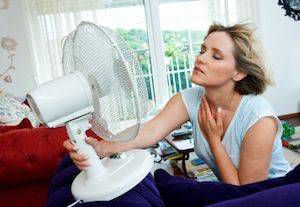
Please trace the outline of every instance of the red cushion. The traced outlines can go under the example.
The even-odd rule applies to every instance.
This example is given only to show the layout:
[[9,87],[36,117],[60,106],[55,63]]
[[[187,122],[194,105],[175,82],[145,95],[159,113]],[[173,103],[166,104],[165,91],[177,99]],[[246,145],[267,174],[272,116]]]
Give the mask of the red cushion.
[[24,119],[16,126],[0,126],[0,134],[3,133],[14,130],[19,129],[28,128],[32,128],[31,122],[26,118]]
[[[65,127],[53,128],[40,127],[38,128],[29,128],[17,129],[9,131],[0,135],[0,185],[4,185],[9,186],[21,183],[25,183],[33,181],[45,180],[50,179],[60,160],[68,151],[63,147],[63,143],[68,137]],[[90,130],[87,133],[87,135],[100,139]]]
[[63,146],[63,141],[67,139],[68,136],[64,127],[56,128],[51,128],[53,129],[41,127],[29,129],[29,128],[9,131],[0,135],[0,184],[8,186],[26,182],[50,179],[61,157],[62,157],[67,153]]
[[33,207],[38,207],[45,206],[48,190],[49,183],[47,182],[35,182],[30,184],[29,184],[10,187],[2,188],[0,186],[0,206],[3,207],[24,207],[28,206]]

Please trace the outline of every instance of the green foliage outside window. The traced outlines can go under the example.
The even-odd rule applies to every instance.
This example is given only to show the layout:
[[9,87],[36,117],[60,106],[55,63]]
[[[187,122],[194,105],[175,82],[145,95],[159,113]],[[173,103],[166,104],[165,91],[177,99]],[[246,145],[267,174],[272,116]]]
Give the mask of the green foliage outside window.
[[[205,36],[205,31],[190,31],[190,33],[187,31],[164,31],[162,32],[165,50],[164,50],[165,58],[170,60],[167,65],[167,71],[175,70],[174,71],[187,69],[193,67],[188,60],[188,54],[192,51],[197,55],[200,49],[200,45],[203,40]],[[128,30],[122,29],[117,29],[117,32],[126,40],[130,47],[134,50],[144,75],[151,75],[152,73],[150,66],[148,39],[147,32],[141,29],[132,29]],[[171,94],[173,94],[179,90],[179,81],[181,84],[181,88],[186,88],[191,86],[191,83],[187,83],[185,74],[181,73],[175,74],[170,74],[169,77],[171,86],[169,86]],[[148,93],[149,98],[153,100],[153,94],[151,94],[151,86],[150,81],[153,82],[152,77],[145,77]],[[189,44],[190,41],[193,44]]]

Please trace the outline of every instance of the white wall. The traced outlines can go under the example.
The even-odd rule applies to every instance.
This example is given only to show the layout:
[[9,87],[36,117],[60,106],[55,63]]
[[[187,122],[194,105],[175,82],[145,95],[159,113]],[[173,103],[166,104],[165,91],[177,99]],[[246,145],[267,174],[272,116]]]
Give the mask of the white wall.
[[[0,42],[3,37],[9,37],[15,40],[17,43],[15,55],[15,70],[11,70],[7,75],[11,76],[12,82],[10,83],[3,81],[3,79],[0,80],[0,89],[18,96],[23,96],[31,89],[36,85],[32,77],[34,72],[29,51],[28,42],[26,36],[26,26],[24,22],[24,18],[23,11],[20,0],[10,0],[9,4],[7,9],[0,9]],[[0,46],[0,72],[2,73],[9,64],[8,57],[8,52]],[[1,1],[0,8],[4,5]]]
[[271,103],[278,115],[290,114],[300,112],[300,37],[300,21],[295,21],[288,16],[284,16],[285,12],[277,3],[279,1],[269,0],[259,0],[260,8],[260,21],[258,27],[260,36],[266,51],[267,59],[273,74],[276,84],[274,87],[270,87],[265,94],[266,99]]

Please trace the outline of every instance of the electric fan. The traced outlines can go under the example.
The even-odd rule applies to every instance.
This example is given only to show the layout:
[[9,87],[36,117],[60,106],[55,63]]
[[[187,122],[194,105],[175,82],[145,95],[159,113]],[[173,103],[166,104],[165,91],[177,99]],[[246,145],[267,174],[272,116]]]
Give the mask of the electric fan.
[[153,163],[152,157],[146,150],[138,149],[130,150],[109,158],[100,159],[92,147],[85,143],[86,131],[90,128],[103,139],[111,141],[127,141],[135,138],[139,130],[140,126],[148,111],[147,89],[138,63],[134,57],[134,53],[123,39],[111,29],[83,21],[64,41],[63,52],[63,67],[65,76],[41,85],[36,89],[28,93],[27,99],[32,109],[41,122],[50,127],[55,127],[65,124],[70,139],[78,148],[80,153],[88,155],[90,166],[79,174],[74,180],[71,188],[73,196],[78,200],[89,201],[105,201],[113,199],[125,193],[139,183],[151,170]]

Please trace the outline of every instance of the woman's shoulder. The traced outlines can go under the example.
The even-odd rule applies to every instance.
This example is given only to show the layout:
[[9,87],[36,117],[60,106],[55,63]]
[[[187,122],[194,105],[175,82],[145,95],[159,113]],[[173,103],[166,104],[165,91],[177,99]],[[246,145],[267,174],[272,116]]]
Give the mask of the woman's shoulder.
[[196,119],[197,111],[200,103],[201,97],[204,93],[204,88],[200,86],[196,86],[196,87],[185,89],[181,91],[180,92],[183,102],[189,115],[190,119],[191,120],[192,120]]
[[180,92],[181,95],[184,101],[184,102],[188,103],[187,102],[197,103],[201,96],[203,96],[205,89],[201,86],[195,86],[197,87],[188,88],[181,91]]
[[204,94],[205,89],[203,88],[205,87],[199,86],[194,86],[196,87],[187,88],[180,91],[181,94],[188,94],[199,95]]
[[239,117],[238,123],[241,130],[242,136],[240,137],[244,137],[247,132],[251,126],[252,126],[256,123],[262,118],[267,117],[272,117],[276,119],[278,122],[278,118],[272,107],[269,103],[263,96],[259,95],[247,95],[244,97],[243,105],[240,112]]
[[265,113],[275,115],[275,113],[272,106],[271,105],[262,95],[247,95],[243,98],[245,98],[244,105],[244,113],[251,115],[259,116],[263,116]]

